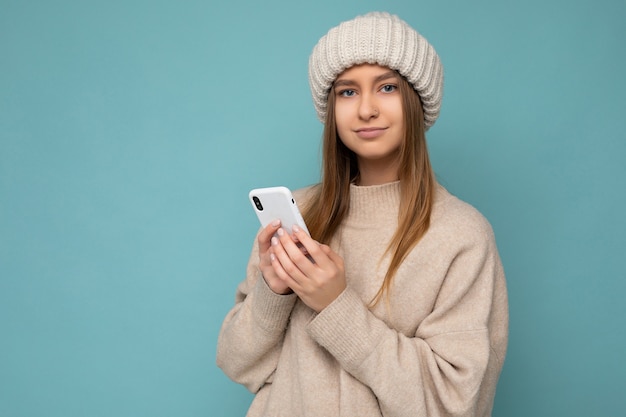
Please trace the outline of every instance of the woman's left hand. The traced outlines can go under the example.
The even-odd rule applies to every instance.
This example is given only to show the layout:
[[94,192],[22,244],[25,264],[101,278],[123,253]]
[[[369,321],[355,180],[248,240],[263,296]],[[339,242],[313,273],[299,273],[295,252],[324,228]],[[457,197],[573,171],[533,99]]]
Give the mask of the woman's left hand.
[[339,296],[346,287],[344,264],[343,259],[328,246],[319,243],[307,235],[301,228],[294,226],[292,237],[282,228],[278,230],[278,237],[272,237],[270,252],[272,265],[277,276],[285,282],[299,297],[305,304],[317,312],[321,311]]

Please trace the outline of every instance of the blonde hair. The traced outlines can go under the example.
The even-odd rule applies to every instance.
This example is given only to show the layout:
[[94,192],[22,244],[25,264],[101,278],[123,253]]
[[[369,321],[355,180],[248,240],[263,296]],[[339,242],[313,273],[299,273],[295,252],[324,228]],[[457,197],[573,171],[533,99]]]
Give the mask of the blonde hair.
[[[430,163],[425,136],[425,128],[423,110],[419,96],[408,81],[398,73],[399,89],[401,94],[404,120],[404,138],[400,150],[400,163],[398,172],[400,183],[400,203],[398,217],[398,226],[385,252],[391,254],[391,261],[380,288],[370,304],[375,306],[385,294],[388,298],[394,276],[408,254],[428,230],[434,197],[435,183],[434,174]],[[356,155],[342,143],[338,135],[335,120],[335,95],[332,86],[328,96],[328,104],[323,139],[321,183],[314,189],[315,193],[303,210],[303,216],[313,239],[328,244],[348,212],[349,204],[350,183],[356,179],[359,174]]]

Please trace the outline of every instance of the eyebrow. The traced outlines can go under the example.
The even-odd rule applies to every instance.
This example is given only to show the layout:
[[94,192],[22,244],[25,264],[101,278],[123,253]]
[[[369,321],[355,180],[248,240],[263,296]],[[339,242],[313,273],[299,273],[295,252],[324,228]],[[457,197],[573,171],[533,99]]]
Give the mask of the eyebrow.
[[[398,78],[396,71],[392,70],[384,73],[374,78],[373,83],[375,84],[388,79],[394,78]],[[352,86],[358,84],[354,81],[349,79],[340,79],[335,81],[333,85],[334,87],[341,86]]]

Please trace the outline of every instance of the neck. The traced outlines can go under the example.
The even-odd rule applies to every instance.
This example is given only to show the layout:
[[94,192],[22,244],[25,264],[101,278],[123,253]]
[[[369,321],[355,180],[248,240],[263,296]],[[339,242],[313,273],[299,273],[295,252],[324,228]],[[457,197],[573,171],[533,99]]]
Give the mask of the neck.
[[371,160],[365,161],[361,160],[358,162],[359,168],[359,175],[356,185],[365,186],[380,185],[396,181],[399,179],[398,170],[398,163],[391,163],[386,160]]

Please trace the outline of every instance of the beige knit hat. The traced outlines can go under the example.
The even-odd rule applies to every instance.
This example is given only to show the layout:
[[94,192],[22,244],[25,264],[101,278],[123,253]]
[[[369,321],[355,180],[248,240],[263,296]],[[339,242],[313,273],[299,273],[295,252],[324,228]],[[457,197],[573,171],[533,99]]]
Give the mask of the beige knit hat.
[[331,29],[315,46],[309,60],[309,81],[316,111],[319,119],[325,123],[328,93],[337,76],[352,66],[365,63],[376,64],[396,70],[410,82],[419,95],[423,106],[426,130],[434,124],[439,115],[443,90],[443,68],[439,58],[433,47],[423,37],[397,16],[384,12],[372,12],[342,23],[338,26]]

